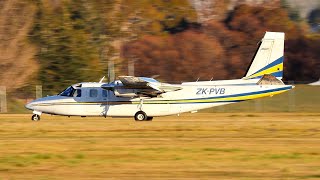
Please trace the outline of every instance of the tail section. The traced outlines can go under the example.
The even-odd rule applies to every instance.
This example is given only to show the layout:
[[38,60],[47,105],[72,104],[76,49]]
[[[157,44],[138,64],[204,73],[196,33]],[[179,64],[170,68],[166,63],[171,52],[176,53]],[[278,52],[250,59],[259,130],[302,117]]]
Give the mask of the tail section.
[[283,71],[284,49],[284,44],[285,34],[282,32],[266,32],[263,39],[262,39],[250,66],[249,67],[244,78],[242,79],[253,79],[260,78],[264,75],[266,74],[270,74],[274,76],[279,79],[282,79],[283,75]]

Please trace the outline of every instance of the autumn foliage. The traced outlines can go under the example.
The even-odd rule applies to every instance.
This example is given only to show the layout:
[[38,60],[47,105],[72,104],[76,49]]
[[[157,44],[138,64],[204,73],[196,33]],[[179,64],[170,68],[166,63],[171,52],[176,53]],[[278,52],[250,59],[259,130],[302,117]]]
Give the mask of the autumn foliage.
[[242,78],[248,66],[257,47],[257,44],[266,31],[282,31],[286,33],[285,56],[285,80],[306,81],[316,80],[320,75],[318,71],[320,64],[319,60],[320,38],[316,36],[305,36],[306,33],[302,26],[290,20],[286,11],[281,8],[271,8],[256,7],[245,5],[239,5],[224,21],[211,21],[199,26],[186,26],[184,31],[177,33],[169,33],[163,36],[155,36],[147,35],[136,41],[126,44],[122,50],[122,55],[125,60],[122,73],[126,75],[127,69],[127,61],[135,61],[135,76],[147,76],[160,75],[159,79],[170,82],[191,81],[200,78],[200,80]]
[[[125,47],[124,54],[128,59],[133,58],[137,58],[135,63],[136,73],[143,76],[160,75],[162,79],[164,74],[167,81],[177,81],[182,80],[182,78],[191,80],[195,78],[195,75],[201,77],[214,76],[214,72],[213,69],[218,68],[223,70],[225,69],[222,63],[218,62],[225,55],[224,50],[216,39],[209,39],[206,34],[192,30],[193,31],[187,31],[173,35],[164,37],[147,36],[141,40],[138,41]],[[207,48],[209,47],[215,47],[213,48]]]

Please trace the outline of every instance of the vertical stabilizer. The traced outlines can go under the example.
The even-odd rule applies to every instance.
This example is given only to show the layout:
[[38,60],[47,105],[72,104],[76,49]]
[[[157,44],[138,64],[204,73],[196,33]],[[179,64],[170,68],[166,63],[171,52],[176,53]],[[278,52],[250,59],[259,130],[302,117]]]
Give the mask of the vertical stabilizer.
[[245,79],[261,78],[262,76],[266,74],[270,74],[274,76],[279,79],[282,79],[283,75],[283,71],[284,49],[284,44],[285,34],[282,32],[266,32],[263,38],[264,39],[262,39],[250,66],[244,78]]

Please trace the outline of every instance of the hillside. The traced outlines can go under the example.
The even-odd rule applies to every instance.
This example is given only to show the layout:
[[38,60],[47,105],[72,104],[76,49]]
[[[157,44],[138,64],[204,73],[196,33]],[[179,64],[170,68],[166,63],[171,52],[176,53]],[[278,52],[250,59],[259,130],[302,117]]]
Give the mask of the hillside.
[[279,6],[280,2],[279,0],[233,0],[229,1],[209,0],[189,0],[190,3],[194,8],[197,14],[198,18],[198,22],[203,23],[207,21],[214,20],[221,20],[225,18],[226,18],[228,13],[233,11],[236,7],[240,5],[245,4],[253,6],[261,6],[270,8],[271,7],[275,7]]
[[297,0],[286,0],[290,6],[290,7],[295,8],[298,10],[302,18],[308,18],[308,16],[312,10],[317,9],[315,8],[320,8],[320,1],[316,0],[303,0],[305,1]]
[[299,16],[303,19],[308,19],[311,12],[320,7],[320,1],[316,0],[303,0],[305,1],[297,0],[234,0],[230,1],[208,0],[189,0],[195,9],[197,13],[199,22],[203,22],[208,20],[224,18],[227,12],[234,10],[234,8],[241,4],[245,4],[253,6],[274,7],[276,7],[280,5],[284,6],[289,9],[292,13]]
[[36,52],[36,47],[28,41],[28,35],[33,25],[34,19],[33,17],[36,11],[36,7],[33,4],[26,1],[16,0],[7,0],[3,1],[0,1],[0,70],[0,86],[6,86],[8,91],[27,85],[34,77],[37,72],[39,65],[37,61],[35,56]]

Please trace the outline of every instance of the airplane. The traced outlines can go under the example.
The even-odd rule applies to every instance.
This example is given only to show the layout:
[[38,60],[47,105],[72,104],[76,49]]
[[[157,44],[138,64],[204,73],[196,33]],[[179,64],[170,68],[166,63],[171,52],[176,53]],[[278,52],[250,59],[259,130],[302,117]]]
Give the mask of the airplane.
[[133,117],[137,121],[151,121],[153,117],[173,115],[188,112],[195,112],[202,109],[265,97],[269,97],[293,89],[294,85],[285,85],[282,80],[283,75],[284,45],[285,34],[282,32],[266,32],[259,45],[245,76],[240,79],[188,82],[184,82],[180,84],[174,84],[162,83],[152,78],[145,77],[125,76],[119,76],[119,80],[109,83],[98,82],[85,82],[72,85],[67,88],[57,95],[40,98],[33,101],[25,105],[26,108],[33,111],[32,121],[39,121],[42,113],[67,116],[79,116],[83,117],[90,116]]

